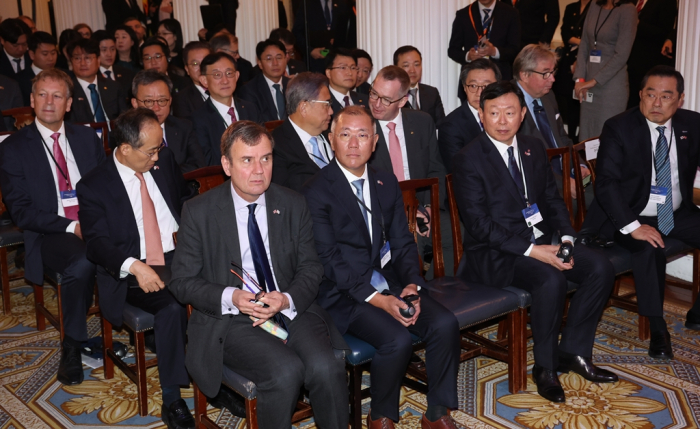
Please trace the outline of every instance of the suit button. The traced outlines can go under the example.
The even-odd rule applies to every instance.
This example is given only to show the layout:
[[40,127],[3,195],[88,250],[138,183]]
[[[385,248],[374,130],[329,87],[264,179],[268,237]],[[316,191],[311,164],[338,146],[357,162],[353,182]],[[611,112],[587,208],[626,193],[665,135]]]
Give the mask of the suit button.
[[223,343],[223,339],[221,338],[219,338],[219,342],[222,343]]

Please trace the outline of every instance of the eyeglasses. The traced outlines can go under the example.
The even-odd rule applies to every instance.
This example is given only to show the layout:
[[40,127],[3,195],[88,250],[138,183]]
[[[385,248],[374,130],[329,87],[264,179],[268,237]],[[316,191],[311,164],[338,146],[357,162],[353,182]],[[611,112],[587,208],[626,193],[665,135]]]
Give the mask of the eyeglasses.
[[369,142],[370,140],[376,134],[370,133],[362,132],[355,134],[351,134],[347,132],[341,132],[335,135],[337,139],[344,143],[348,142],[354,137],[362,144]]
[[323,106],[328,108],[332,105],[330,100],[304,100],[311,103],[317,103],[325,105]]
[[165,144],[162,143],[159,147],[154,150],[153,152],[149,153],[144,152],[137,148],[134,149],[145,155],[148,156],[149,159],[151,159],[155,156],[162,150],[166,147]]
[[559,70],[555,68],[553,71],[544,72],[540,72],[533,70],[530,71],[533,73],[535,73],[541,75],[545,80],[548,79],[558,71]]
[[271,62],[274,60],[278,61],[278,62],[283,60],[284,58],[284,56],[280,54],[273,57],[272,55],[269,55],[263,58],[262,60],[267,62]]
[[171,35],[175,33],[171,32],[158,32],[157,35],[159,37],[163,37],[167,35]]
[[389,106],[400,101],[405,97],[407,97],[405,95],[395,100],[392,100],[386,97],[380,97],[378,93],[372,89],[371,88],[369,95],[369,99],[373,101],[380,99],[382,104],[385,106]]
[[144,62],[149,62],[155,59],[155,60],[160,61],[165,56],[162,54],[156,54],[152,56],[143,56],[142,58]]
[[295,57],[295,52],[293,48],[292,50],[288,50],[286,51],[286,55],[290,57],[291,58]]
[[656,101],[657,97],[660,98],[661,102],[665,104],[675,100],[676,96],[666,94],[662,95],[659,97],[655,94],[651,93],[647,93],[643,95],[644,98],[652,103]]
[[187,63],[187,65],[192,67],[199,68],[201,64],[202,63],[198,61],[194,61],[190,63]]
[[168,98],[163,98],[156,100],[151,99],[143,100],[138,99],[134,98],[138,101],[142,103],[145,107],[150,109],[151,108],[157,103],[159,107],[166,107],[172,99]]
[[90,63],[96,60],[96,55],[92,54],[93,55],[73,56],[71,57],[73,61],[77,62],[81,62],[83,61],[87,63]]
[[224,72],[215,72],[207,74],[203,74],[201,75],[208,76],[212,76],[214,80],[218,80],[222,79],[224,75],[225,75],[227,79],[232,79],[234,76],[236,72],[234,71],[228,71]]
[[343,65],[343,66],[332,67],[328,69],[333,70],[338,69],[344,72],[348,70],[352,71],[353,72],[357,72],[358,70],[359,69],[355,66],[347,66]]
[[469,92],[473,93],[477,93],[479,90],[483,90],[487,86],[489,85],[485,85],[467,84],[469,85],[465,85],[469,91]]
[[18,47],[26,48],[28,47],[28,43],[27,42],[23,43],[14,43],[10,42],[11,45],[15,48],[20,48]]

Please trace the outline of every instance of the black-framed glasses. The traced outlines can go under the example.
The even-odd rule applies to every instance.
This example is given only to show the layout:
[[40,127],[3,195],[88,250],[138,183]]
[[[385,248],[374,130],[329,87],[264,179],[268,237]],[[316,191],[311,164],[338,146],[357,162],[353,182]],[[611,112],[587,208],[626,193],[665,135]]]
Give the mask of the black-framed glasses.
[[541,75],[545,80],[550,78],[551,76],[555,75],[558,70],[558,69],[555,68],[553,71],[541,72],[533,70],[530,71],[533,73],[535,73]]
[[155,156],[162,150],[166,147],[164,143],[161,143],[161,145],[153,151],[149,153],[143,151],[137,148],[134,149],[145,155],[149,157],[149,159],[151,159]]
[[487,85],[468,84],[464,86],[466,86],[469,92],[473,93],[477,93],[479,90],[483,90]]
[[232,79],[235,75],[235,71],[229,71],[231,70],[224,72],[216,72],[204,74],[204,73],[201,75],[208,76],[212,76],[214,80],[218,80],[222,79],[224,75],[229,79]]
[[369,99],[372,101],[377,101],[375,100],[380,99],[382,104],[387,107],[402,100],[402,99],[406,97],[406,95],[403,96],[395,100],[392,100],[387,97],[380,97],[378,93],[372,88],[370,91],[369,95]]
[[170,98],[163,98],[156,100],[151,99],[143,100],[133,98],[140,102],[147,108],[152,108],[156,103],[161,107],[165,107],[168,105],[171,100]]

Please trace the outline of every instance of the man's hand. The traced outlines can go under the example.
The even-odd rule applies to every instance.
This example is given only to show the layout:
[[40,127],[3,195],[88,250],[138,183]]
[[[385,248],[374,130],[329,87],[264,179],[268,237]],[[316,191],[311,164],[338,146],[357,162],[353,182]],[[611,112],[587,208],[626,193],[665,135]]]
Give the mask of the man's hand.
[[137,260],[130,266],[130,271],[136,278],[141,289],[146,293],[159,291],[165,287],[164,283],[153,269],[143,262]]
[[591,172],[589,168],[585,166],[581,165],[580,168],[582,178],[585,178],[591,175]]
[[594,87],[597,83],[596,79],[592,79],[584,82],[575,82],[575,91],[579,100],[582,104],[586,97],[587,90]]
[[572,269],[574,264],[573,256],[568,264],[563,263],[556,255],[560,247],[552,245],[534,245],[529,256],[554,267],[561,271]]
[[207,28],[203,28],[198,31],[198,36],[201,41],[206,41]]
[[479,46],[478,52],[483,56],[488,56],[492,57],[496,55],[497,54],[497,50],[495,46],[487,39],[485,39],[483,46],[484,47]]
[[573,199],[577,199],[576,184],[575,180],[574,179],[570,179],[569,182],[570,192]]
[[78,222],[75,227],[74,232],[75,235],[82,240],[83,240],[82,232],[81,227],[79,222]]
[[[404,288],[399,296],[402,298],[408,295],[418,295],[418,290],[416,284],[410,284]],[[415,309],[415,313],[413,317],[409,321],[409,325],[413,325],[417,320],[420,313],[420,298],[412,302]]]
[[483,58],[484,56],[472,47],[468,52],[467,57],[467,58],[469,61],[473,61],[477,59]]
[[646,241],[650,243],[655,248],[659,247],[664,248],[665,246],[661,235],[656,228],[648,225],[642,225],[631,233],[632,238],[642,241]]
[[666,57],[668,58],[672,58],[673,48],[673,42],[669,39],[668,39],[663,43],[661,54]]
[[581,39],[577,37],[571,37],[568,42],[569,44],[574,45],[580,45]]
[[412,324],[411,319],[406,319],[400,314],[399,309],[404,309],[408,308],[406,304],[403,301],[392,295],[383,295],[380,293],[376,293],[369,302],[369,303],[387,312],[404,326],[407,327]]
[[427,216],[420,210],[417,211],[416,216],[418,218],[424,219],[425,221],[425,226],[429,227],[428,228],[427,232],[422,233],[419,228],[417,231],[420,236],[426,237],[430,237],[430,231],[431,223],[430,219],[432,218],[431,207],[424,207],[425,212],[427,212]]
[[278,292],[274,292],[266,293],[261,297],[259,301],[270,306],[266,308],[254,303],[255,295],[249,292],[241,290],[237,290],[233,292],[232,300],[233,304],[238,308],[240,312],[259,319],[253,323],[254,327],[259,326],[273,316],[282,310],[289,308],[289,301],[285,294]]
[[322,54],[321,55],[321,51],[325,49],[324,47],[320,47],[313,49],[310,53],[311,57],[315,59],[320,59],[324,58]]

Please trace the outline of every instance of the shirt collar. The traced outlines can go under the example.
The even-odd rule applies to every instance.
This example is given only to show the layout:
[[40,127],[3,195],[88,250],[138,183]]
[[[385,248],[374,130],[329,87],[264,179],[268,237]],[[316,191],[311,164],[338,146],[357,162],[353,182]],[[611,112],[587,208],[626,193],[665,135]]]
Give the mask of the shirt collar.
[[290,118],[289,119],[293,127],[302,141],[302,143],[306,144],[311,138],[312,137],[317,137],[317,140],[319,140],[318,136],[312,136],[307,132],[300,127]]
[[490,16],[492,15],[494,10],[496,6],[496,2],[499,0],[494,0],[492,5],[491,3],[491,5],[487,7],[482,4],[479,1],[478,3],[478,7],[481,14],[483,15],[484,11],[484,9],[489,9],[491,13],[490,12]]
[[212,97],[210,97],[210,99],[214,106],[224,119],[225,118],[227,117],[223,115],[228,115],[228,112],[231,107],[234,107],[233,98],[232,100],[232,104],[231,106],[227,106],[224,104],[217,101]]
[[113,68],[113,66],[106,68],[102,66],[101,65],[99,69],[102,74],[104,74],[105,71],[109,71],[113,74],[112,75],[116,77]]
[[[195,88],[201,93],[203,97],[208,98],[209,98],[209,95],[207,94],[206,93],[207,90],[200,85],[198,85],[194,84]],[[212,101],[214,101],[213,98]]]
[[469,109],[475,117],[478,123],[479,121],[480,123],[479,113],[478,115],[478,110],[476,109],[470,104],[466,101],[465,102]]
[[519,88],[520,88],[524,96],[526,104],[526,105],[530,111],[534,108],[533,101],[537,100],[541,107],[542,105],[541,99],[532,97],[522,86],[519,81],[517,84]]
[[514,135],[512,144],[510,146],[506,144],[496,140],[493,138],[487,133],[486,134],[501,155],[501,156],[505,156],[507,152],[509,147],[513,147],[515,152],[517,152],[518,148],[517,141],[517,136],[515,136]]
[[[136,176],[136,172],[129,167],[121,163],[116,156],[117,150],[114,150],[113,153],[114,162],[118,172],[121,178],[122,182],[127,183],[133,180],[140,180]],[[144,175],[147,173],[143,173]]]
[[31,68],[35,74],[36,75],[37,75],[43,71],[43,70],[38,67],[32,63]]
[[383,129],[388,126],[386,125],[390,122],[394,122],[396,124],[396,128],[398,129],[402,129],[404,127],[403,126],[402,112],[400,108],[397,117],[392,120],[386,121],[378,120],[379,123],[381,128]]
[[268,86],[271,90],[273,90],[275,89],[271,86],[279,83],[281,92],[284,94],[284,89],[283,80],[281,77],[278,83],[273,82],[273,81],[268,78],[263,74],[263,76]]
[[352,187],[353,191],[355,189],[353,185],[352,186],[352,182],[360,179],[364,179],[365,180],[364,184],[368,182],[368,171],[367,164],[365,164],[365,168],[363,173],[362,176],[358,177],[346,169],[336,160],[334,160],[340,168],[344,175],[347,180]]
[[[49,143],[53,144],[53,140],[51,136],[54,132],[41,124],[38,120],[35,119],[35,123],[40,134],[44,141],[48,145]],[[60,128],[57,132],[62,136],[65,137],[65,130],[64,123],[62,123]]]
[[671,126],[672,118],[668,118],[670,119],[663,125],[659,125],[645,118],[646,121],[649,127],[652,134],[651,135],[653,136],[659,132],[656,129],[657,127],[662,126],[666,127],[666,131],[670,131],[672,129]]
[[344,97],[346,96],[350,97],[350,93],[349,90],[347,94],[343,94],[333,88],[329,85],[328,87],[331,93],[334,97],[341,105],[342,106],[344,106]]
[[235,211],[244,210],[248,211],[248,205],[253,203],[257,204],[262,207],[266,207],[266,202],[265,193],[261,194],[256,201],[252,203],[245,200],[240,196],[238,194],[234,188],[232,182],[231,187],[231,192],[233,200],[234,206]]
[[89,82],[83,79],[76,76],[76,78],[80,84],[83,89],[87,89],[90,84],[97,84],[97,76],[95,76],[94,80],[91,82]]
[[6,50],[3,50],[6,55],[11,62],[12,67],[13,65],[13,70],[14,68],[16,63],[11,61],[14,60],[18,59],[23,60],[24,58],[24,56],[20,57],[14,57],[9,54]]

